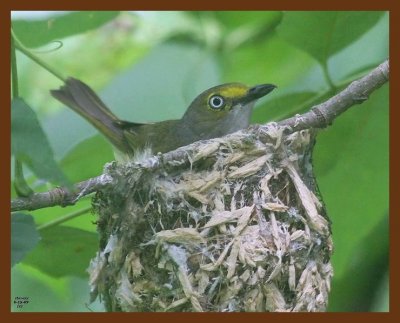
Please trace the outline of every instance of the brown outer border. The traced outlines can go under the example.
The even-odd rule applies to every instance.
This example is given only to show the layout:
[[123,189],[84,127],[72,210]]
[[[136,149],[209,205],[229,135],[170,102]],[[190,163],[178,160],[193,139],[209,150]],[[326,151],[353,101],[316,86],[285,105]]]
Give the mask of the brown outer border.
[[[399,213],[394,211],[399,210],[399,166],[400,162],[396,150],[398,143],[395,136],[399,128],[395,126],[395,120],[399,120],[399,98],[394,96],[399,91],[390,91],[390,198],[390,246],[390,313],[318,313],[314,314],[300,313],[277,314],[271,313],[204,313],[200,314],[190,313],[130,313],[15,313],[10,312],[10,245],[10,219],[3,207],[2,217],[8,223],[0,227],[5,228],[0,236],[3,255],[9,261],[4,261],[0,268],[2,272],[0,276],[2,289],[0,305],[1,315],[7,322],[39,320],[43,322],[64,321],[86,321],[90,319],[104,322],[114,319],[121,321],[151,321],[198,322],[224,320],[231,322],[240,322],[244,320],[261,321],[270,319],[289,322],[295,321],[334,321],[347,318],[352,321],[373,322],[384,320],[396,321],[395,317],[399,317],[399,267],[398,250],[400,235],[396,232],[399,227]],[[97,2],[92,5],[87,1],[62,1],[38,0],[34,1],[22,0],[0,1],[0,20],[1,24],[0,33],[3,44],[9,44],[10,10],[91,10],[95,8],[99,10],[206,10],[339,10],[390,10],[390,53],[394,60],[390,62],[391,68],[391,77],[390,88],[395,84],[398,88],[399,80],[399,61],[395,59],[399,57],[399,49],[400,13],[394,0],[369,1],[337,0],[333,3],[316,0],[289,1],[282,0],[271,3],[261,1],[247,0],[244,5],[235,1],[203,1],[197,4],[182,0],[157,1],[134,3],[128,0],[120,0]],[[1,61],[3,66],[1,75],[2,81],[2,97],[1,120],[2,124],[0,128],[3,154],[6,158],[0,158],[1,166],[2,191],[0,195],[2,201],[1,205],[10,205],[10,190],[8,186],[10,179],[9,169],[10,143],[10,76],[10,49],[0,52],[5,56]]]

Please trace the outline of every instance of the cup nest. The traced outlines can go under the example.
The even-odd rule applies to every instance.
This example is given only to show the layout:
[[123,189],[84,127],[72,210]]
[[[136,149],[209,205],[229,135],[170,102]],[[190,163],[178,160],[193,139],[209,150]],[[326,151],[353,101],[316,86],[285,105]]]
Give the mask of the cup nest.
[[113,180],[113,185],[97,193],[92,203],[98,216],[98,229],[100,236],[100,248],[89,268],[92,300],[99,296],[108,311],[215,311],[223,312],[240,311],[326,311],[332,273],[330,259],[333,247],[329,220],[314,178],[311,160],[315,137],[314,131],[306,130],[286,135],[285,129],[271,123],[251,133],[237,132],[226,137],[198,143],[180,155],[185,157],[166,161],[159,154],[156,167],[141,162],[113,163],[107,165],[105,171]]

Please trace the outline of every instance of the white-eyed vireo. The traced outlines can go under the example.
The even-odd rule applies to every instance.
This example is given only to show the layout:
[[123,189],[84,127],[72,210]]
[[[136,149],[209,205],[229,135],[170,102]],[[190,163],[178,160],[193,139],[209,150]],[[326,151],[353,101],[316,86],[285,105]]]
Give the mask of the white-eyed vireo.
[[209,89],[197,96],[189,106],[182,118],[177,120],[170,120],[149,124],[134,123],[118,119],[91,88],[81,81],[73,78],[68,78],[65,83],[60,89],[51,91],[51,95],[84,117],[102,133],[120,152],[133,156],[135,152],[146,147],[151,147],[153,153],[166,152],[199,140],[215,138],[243,129],[249,126],[252,109],[256,101],[277,87],[271,84],[264,84],[251,87],[238,83],[229,83],[216,86]]

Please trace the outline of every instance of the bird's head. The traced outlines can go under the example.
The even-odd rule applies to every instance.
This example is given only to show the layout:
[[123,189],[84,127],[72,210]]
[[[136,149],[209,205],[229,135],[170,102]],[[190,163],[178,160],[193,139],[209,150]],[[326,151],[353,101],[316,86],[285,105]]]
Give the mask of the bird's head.
[[[251,108],[254,104],[256,100],[271,92],[277,86],[270,84],[263,84],[250,87],[240,83],[227,83],[210,88],[199,95],[194,99],[185,113],[183,119],[193,125],[200,123],[209,123],[214,124],[230,115],[233,110]],[[240,117],[240,111],[236,114]],[[246,112],[246,117],[249,115]]]

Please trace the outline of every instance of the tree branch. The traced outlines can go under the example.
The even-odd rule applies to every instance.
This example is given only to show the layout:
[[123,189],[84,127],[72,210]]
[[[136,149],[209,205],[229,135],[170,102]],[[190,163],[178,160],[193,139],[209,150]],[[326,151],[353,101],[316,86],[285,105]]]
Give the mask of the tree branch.
[[293,132],[309,128],[324,128],[332,124],[333,120],[352,106],[363,102],[368,99],[369,95],[384,84],[389,80],[389,61],[386,60],[367,75],[353,82],[342,91],[328,100],[320,104],[313,107],[306,113],[278,122],[279,126],[286,126],[290,127],[290,132]]
[[[368,99],[370,94],[388,81],[389,77],[389,61],[386,60],[367,75],[353,82],[342,91],[325,102],[313,107],[306,113],[277,122],[263,125],[249,127],[248,129],[239,131],[221,138],[217,138],[209,140],[199,141],[189,145],[164,154],[159,154],[150,158],[132,164],[133,170],[142,171],[150,171],[162,167],[172,167],[189,162],[191,163],[208,155],[217,150],[222,140],[237,145],[243,145],[255,136],[262,138],[266,129],[272,125],[280,127],[284,129],[285,133],[291,133],[305,129],[314,128],[324,128],[331,124],[340,115],[353,105],[361,103]],[[79,183],[74,186],[75,190],[71,192],[64,188],[59,187],[47,192],[40,193],[36,193],[29,197],[19,198],[11,201],[11,211],[28,210],[32,210],[59,205],[64,206],[75,204],[80,198],[112,184],[112,178],[108,175],[104,174],[97,177]]]
[[68,191],[67,188],[58,187],[47,192],[36,193],[28,197],[21,197],[11,201],[11,211],[29,210],[29,211],[47,207],[58,206],[66,207],[66,206],[75,204],[79,199],[100,189],[112,183],[112,179],[107,175],[103,174],[97,177],[92,178],[74,185],[74,191]]

